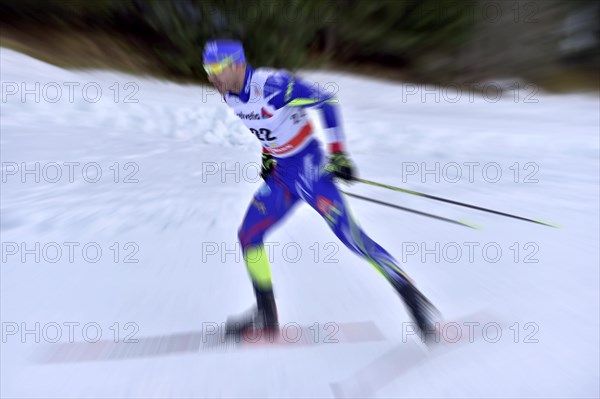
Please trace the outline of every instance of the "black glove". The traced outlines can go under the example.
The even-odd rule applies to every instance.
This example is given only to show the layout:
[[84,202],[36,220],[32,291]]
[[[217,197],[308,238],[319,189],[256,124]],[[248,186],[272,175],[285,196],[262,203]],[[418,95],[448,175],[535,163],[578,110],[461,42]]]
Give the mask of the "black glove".
[[266,181],[268,178],[273,172],[277,163],[273,156],[269,153],[264,153],[263,151],[262,156],[262,164],[261,175],[262,179]]
[[344,152],[336,152],[331,154],[329,158],[329,162],[325,169],[327,171],[333,174],[337,177],[345,181],[352,181],[356,176],[353,164]]

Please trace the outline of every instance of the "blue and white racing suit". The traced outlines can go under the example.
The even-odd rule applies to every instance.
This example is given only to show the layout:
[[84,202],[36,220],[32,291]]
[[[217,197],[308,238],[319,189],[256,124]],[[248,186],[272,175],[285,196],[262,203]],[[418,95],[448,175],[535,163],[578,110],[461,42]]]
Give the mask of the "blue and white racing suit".
[[250,274],[255,284],[265,287],[271,286],[271,274],[263,244],[264,235],[287,215],[294,206],[302,199],[321,215],[339,239],[350,249],[367,260],[396,287],[407,282],[408,278],[400,268],[398,262],[385,250],[368,236],[353,220],[346,205],[333,181],[333,176],[324,170],[326,160],[318,142],[313,135],[313,129],[304,109],[308,107],[317,108],[322,114],[329,150],[333,152],[343,150],[344,137],[340,122],[337,98],[299,79],[287,71],[263,68],[253,69],[247,64],[244,85],[239,95],[228,93],[223,97],[225,101],[262,144],[263,152],[271,153],[277,162],[275,172],[270,175],[262,187],[255,193],[239,231],[239,238]]

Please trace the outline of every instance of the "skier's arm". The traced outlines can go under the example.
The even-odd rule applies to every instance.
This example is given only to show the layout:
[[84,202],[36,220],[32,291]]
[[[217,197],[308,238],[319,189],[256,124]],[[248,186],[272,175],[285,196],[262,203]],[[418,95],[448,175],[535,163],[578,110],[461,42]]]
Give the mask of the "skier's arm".
[[320,112],[325,130],[329,151],[333,153],[343,152],[344,148],[345,138],[341,123],[339,107],[337,98],[332,94],[320,89],[317,84],[311,86],[306,82],[287,73],[278,73],[267,79],[264,90],[265,97],[272,96],[268,103],[277,109],[285,106],[306,108],[310,107],[318,109]]

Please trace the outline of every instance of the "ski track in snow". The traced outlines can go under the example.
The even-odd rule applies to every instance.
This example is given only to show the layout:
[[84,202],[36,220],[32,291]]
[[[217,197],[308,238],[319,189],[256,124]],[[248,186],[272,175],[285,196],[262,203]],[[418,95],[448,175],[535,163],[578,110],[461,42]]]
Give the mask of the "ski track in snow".
[[[35,342],[35,335],[7,334],[7,328],[77,322],[73,339],[83,341],[81,326],[92,321],[101,327],[102,341],[114,339],[111,327],[118,321],[121,341],[131,330],[123,329],[126,322],[136,323],[138,337],[161,337],[201,331],[204,323],[219,323],[252,304],[252,292],[241,257],[235,254],[237,230],[252,195],[261,183],[255,177],[261,147],[211,89],[99,71],[66,71],[2,47],[1,153],[3,178],[1,194],[2,232],[1,311],[3,334],[1,361],[2,397],[160,397],[171,396],[334,397],[331,386],[348,380],[371,364],[385,369],[394,353],[402,354],[402,323],[409,319],[395,293],[369,265],[344,249],[317,214],[304,204],[266,239],[276,243],[272,265],[281,322],[305,324],[373,322],[387,339],[383,341],[332,344],[293,349],[276,347],[208,354],[155,349],[158,355],[61,364],[39,362],[39,354],[68,342],[68,328],[63,326],[59,343]],[[373,238],[401,260],[405,244],[496,243],[504,251],[496,263],[485,261],[480,250],[472,263],[465,252],[458,263],[408,255],[403,267],[449,319],[488,307],[503,320],[502,338],[494,344],[482,339],[405,370],[395,378],[385,370],[369,369],[362,377],[359,392],[376,397],[598,397],[599,363],[599,99],[595,94],[536,95],[537,103],[515,102],[509,92],[498,103],[464,95],[457,103],[407,96],[401,84],[330,72],[307,72],[302,75],[322,85],[334,81],[340,99],[348,147],[362,177],[499,210],[558,223],[562,229],[547,228],[359,184],[346,190],[435,214],[472,221],[485,229],[471,230],[349,198],[356,219]],[[406,165],[498,162],[504,175],[497,183],[489,183],[476,174],[472,184],[465,176],[455,183],[402,175],[402,162]],[[97,163],[103,174],[96,184],[85,181],[78,166],[71,183],[65,166],[58,182],[34,181],[35,175],[12,174],[14,166],[34,168],[37,162],[41,167],[53,162]],[[8,254],[7,243],[81,243],[71,263],[66,247],[56,263]],[[20,97],[21,83],[33,88],[57,82],[64,96],[55,103]],[[515,183],[510,166],[519,161],[521,180],[531,169],[522,168],[527,162],[535,163],[537,183]],[[104,251],[96,264],[83,259],[80,248],[91,241]],[[97,102],[84,101],[81,88],[92,81],[100,86],[103,94]],[[286,261],[280,248],[293,241],[304,251],[297,263]],[[222,262],[220,254],[206,255],[207,242],[232,250]],[[523,263],[527,243],[535,244],[537,263]],[[527,322],[537,325],[536,343],[525,343]],[[236,165],[247,179],[221,173],[222,169],[235,170]],[[69,102],[66,82],[76,82],[73,102]],[[510,248],[516,241],[520,245],[519,262]],[[135,249],[136,264],[122,262]],[[518,322],[520,331],[517,344],[511,326]],[[312,247],[316,241],[320,250],[316,263]],[[118,262],[110,247],[119,242]],[[19,95],[6,94],[15,82]],[[332,247],[334,263],[324,262]],[[115,102],[114,87],[119,87],[119,101]]]

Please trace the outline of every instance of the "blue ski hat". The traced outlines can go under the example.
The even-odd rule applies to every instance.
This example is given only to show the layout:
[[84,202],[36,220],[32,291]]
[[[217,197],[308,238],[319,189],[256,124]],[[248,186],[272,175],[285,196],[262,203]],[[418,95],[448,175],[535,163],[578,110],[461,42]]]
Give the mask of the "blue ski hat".
[[203,64],[211,64],[220,62],[229,57],[231,57],[233,62],[237,64],[246,62],[243,46],[241,42],[236,40],[216,39],[218,40],[212,40],[207,42],[204,48],[203,55]]

